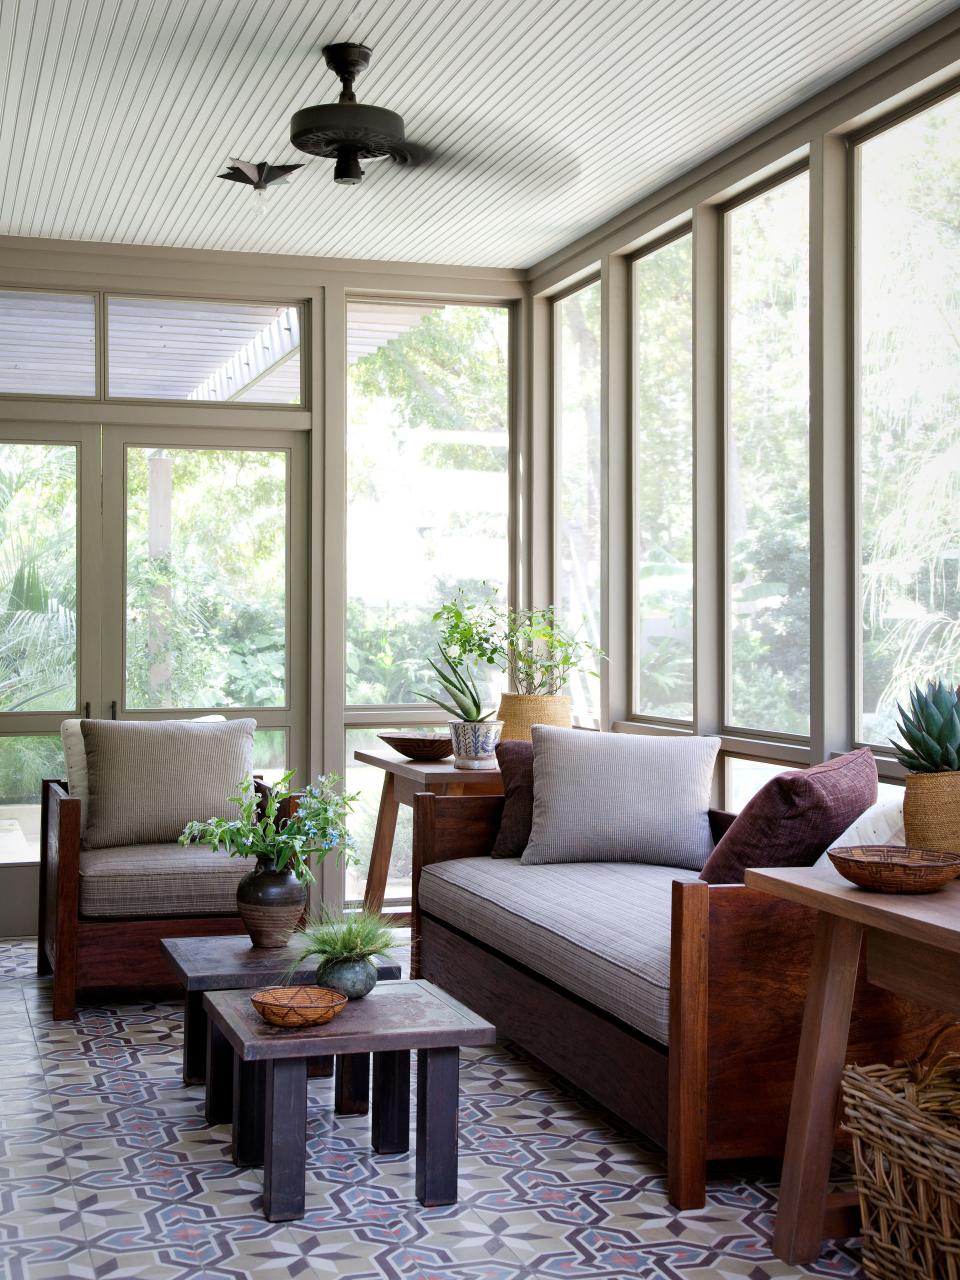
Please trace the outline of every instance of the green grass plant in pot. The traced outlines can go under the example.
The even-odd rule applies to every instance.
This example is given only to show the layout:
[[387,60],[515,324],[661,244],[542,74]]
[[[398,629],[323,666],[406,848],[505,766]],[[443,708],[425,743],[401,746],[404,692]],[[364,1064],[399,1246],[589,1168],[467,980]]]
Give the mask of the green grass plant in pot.
[[305,928],[298,931],[294,940],[299,946],[298,964],[311,957],[316,957],[318,961],[316,980],[318,986],[332,989],[352,999],[362,998],[372,990],[377,980],[377,969],[373,962],[375,957],[387,957],[395,946],[392,932],[379,914],[361,911],[336,915],[326,912],[309,920]]
[[907,846],[960,853],[960,691],[938,681],[928,683],[926,690],[918,685],[910,693],[911,715],[898,702],[900,743],[891,740],[900,761],[908,771],[904,801],[904,823]]
[[300,793],[288,789],[295,772],[289,771],[261,798],[252,779],[243,780],[233,801],[240,813],[234,820],[219,818],[188,823],[179,839],[182,846],[195,843],[226,851],[231,857],[256,858],[256,866],[238,884],[236,906],[255,948],[285,948],[306,907],[308,886],[314,882],[312,868],[334,851],[342,862],[351,861],[353,844],[346,827],[346,819],[358,795],[341,792],[337,774],[322,775]]

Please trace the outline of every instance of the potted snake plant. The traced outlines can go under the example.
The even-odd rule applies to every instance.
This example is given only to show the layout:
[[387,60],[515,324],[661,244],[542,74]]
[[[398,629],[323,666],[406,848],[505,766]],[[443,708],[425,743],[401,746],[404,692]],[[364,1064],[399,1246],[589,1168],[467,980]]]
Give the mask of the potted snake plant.
[[898,702],[900,743],[890,739],[900,761],[908,771],[904,799],[904,822],[906,842],[911,846],[941,851],[960,852],[960,690],[950,688],[941,680],[928,682],[926,690],[918,685],[910,693],[911,715]]

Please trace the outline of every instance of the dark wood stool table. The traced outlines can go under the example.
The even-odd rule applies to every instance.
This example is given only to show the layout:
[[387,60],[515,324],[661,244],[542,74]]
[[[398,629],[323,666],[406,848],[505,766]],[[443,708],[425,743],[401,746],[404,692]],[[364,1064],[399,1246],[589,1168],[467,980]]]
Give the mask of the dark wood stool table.
[[247,991],[213,991],[206,994],[210,1067],[207,1082],[207,1114],[213,1123],[233,1122],[232,1157],[239,1165],[264,1165],[264,1214],[269,1221],[295,1220],[305,1216],[307,1062],[318,1055],[374,1055],[370,1142],[378,1154],[402,1153],[409,1149],[410,1051],[417,1050],[416,1196],[423,1206],[447,1205],[457,1200],[459,1071],[459,1047],[494,1043],[496,1028],[435,986],[423,980],[379,984],[366,998],[352,1002],[326,1026],[291,1029],[270,1026],[254,1010]]
[[[253,948],[247,935],[163,939],[161,944],[186,993],[183,1062],[183,1079],[186,1084],[203,1084],[207,1073],[207,1016],[203,1003],[204,992],[215,990],[254,990],[273,985],[313,985],[317,967],[316,958],[309,959],[293,968],[299,953],[298,946],[291,941],[286,948],[271,949]],[[358,1061],[337,1063],[337,1109],[340,1114],[366,1114],[369,1089],[369,1058],[364,1056]],[[402,976],[399,964],[379,963],[378,980],[397,980]],[[331,1059],[326,1067],[318,1064],[316,1074],[332,1074],[333,1064]]]

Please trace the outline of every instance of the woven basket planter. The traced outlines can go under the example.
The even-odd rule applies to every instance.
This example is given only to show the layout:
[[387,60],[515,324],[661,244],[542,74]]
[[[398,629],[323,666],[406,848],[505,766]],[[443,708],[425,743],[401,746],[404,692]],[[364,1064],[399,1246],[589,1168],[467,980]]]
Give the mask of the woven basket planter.
[[844,1126],[852,1134],[857,1187],[863,1217],[864,1273],[871,1280],[960,1280],[960,1053],[944,1051],[951,1044],[957,1048],[957,1027],[950,1027],[935,1040],[922,1063],[846,1068],[843,1076]]
[[501,698],[497,719],[503,722],[502,740],[531,741],[531,727],[536,724],[570,728],[572,723],[571,699],[564,695],[526,695],[504,693]]
[[904,821],[906,841],[908,846],[948,852],[960,852],[960,771],[933,773],[911,773],[907,774],[904,802]]

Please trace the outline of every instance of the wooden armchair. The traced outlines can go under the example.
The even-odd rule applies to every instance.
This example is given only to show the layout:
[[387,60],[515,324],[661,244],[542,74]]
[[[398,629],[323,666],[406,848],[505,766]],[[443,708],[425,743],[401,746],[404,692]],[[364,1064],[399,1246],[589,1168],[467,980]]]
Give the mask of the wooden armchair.
[[[66,782],[45,779],[42,792],[37,971],[41,975],[53,974],[53,1017],[60,1020],[73,1017],[79,990],[107,987],[149,988],[177,983],[160,946],[161,938],[237,934],[245,931],[233,904],[237,880],[249,869],[239,860],[227,860],[225,855],[201,855],[195,847],[178,858],[175,846],[130,846],[131,861],[126,876],[139,879],[148,910],[124,910],[122,901],[111,901],[110,875],[104,875],[103,858],[96,865],[96,853],[81,849],[81,801],[69,795]],[[184,911],[184,890],[189,891],[189,876],[200,865],[200,874],[224,877],[214,893],[216,911]],[[163,914],[164,899],[176,901],[176,913]],[[269,789],[257,778],[257,787],[263,796]]]

